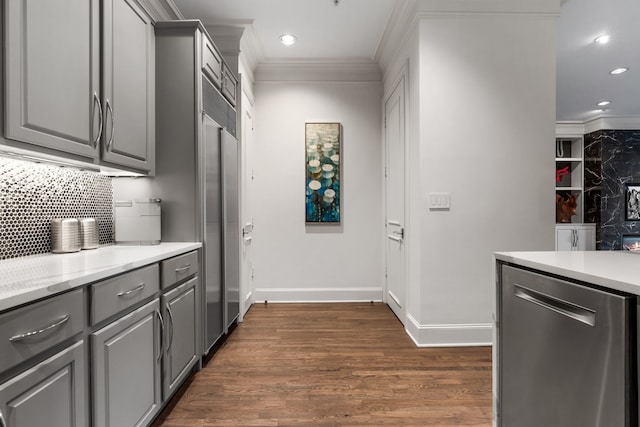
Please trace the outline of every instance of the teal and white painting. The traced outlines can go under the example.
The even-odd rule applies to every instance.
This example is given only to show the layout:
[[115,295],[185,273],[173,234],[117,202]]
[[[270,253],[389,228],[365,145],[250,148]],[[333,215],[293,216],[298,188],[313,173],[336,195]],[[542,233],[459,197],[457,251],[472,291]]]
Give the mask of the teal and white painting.
[[306,169],[306,224],[335,224],[341,222],[341,161],[342,135],[340,123],[305,123]]

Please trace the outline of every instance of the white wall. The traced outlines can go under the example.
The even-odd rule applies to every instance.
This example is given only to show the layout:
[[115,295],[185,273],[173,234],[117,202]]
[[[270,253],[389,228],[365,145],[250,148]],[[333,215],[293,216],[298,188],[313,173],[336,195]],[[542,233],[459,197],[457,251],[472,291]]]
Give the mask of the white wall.
[[[420,224],[419,281],[410,283],[410,294],[419,295],[418,311],[412,311],[407,328],[415,340],[422,345],[453,345],[491,342],[492,310],[494,295],[493,251],[554,250],[553,170],[554,166],[552,147],[555,129],[555,20],[553,16],[489,13],[454,16],[427,16],[422,18],[418,29],[420,38],[419,57],[419,111],[412,113],[419,121],[419,139],[410,142],[420,157],[420,202],[410,213]],[[430,211],[426,204],[428,192],[450,192],[451,208],[447,211]]]
[[[257,82],[255,86],[255,140],[254,233],[253,246],[255,301],[335,301],[378,300],[382,299],[383,258],[382,243],[383,222],[382,203],[381,114],[382,85],[378,82],[282,82]],[[339,122],[343,125],[342,182],[342,224],[338,226],[326,225],[305,225],[305,162],[304,123],[313,122]]]

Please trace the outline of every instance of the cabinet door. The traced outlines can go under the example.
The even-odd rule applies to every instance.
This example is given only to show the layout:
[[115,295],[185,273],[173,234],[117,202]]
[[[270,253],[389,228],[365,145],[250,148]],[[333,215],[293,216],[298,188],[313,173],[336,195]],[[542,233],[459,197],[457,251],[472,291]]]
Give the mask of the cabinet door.
[[556,228],[556,251],[568,251],[575,250],[574,245],[574,241],[575,237],[573,228]]
[[222,57],[219,53],[216,48],[206,35],[202,34],[202,70],[216,87],[221,87],[222,81],[222,65],[223,67]]
[[6,103],[6,137],[42,147],[89,158],[97,158],[100,125],[99,58],[99,0],[71,0],[43,1],[6,0],[5,32],[6,36]]
[[161,404],[160,371],[160,357],[159,302],[157,299],[92,334],[93,414],[93,426],[100,427],[144,426],[148,424],[157,412]]
[[155,152],[155,40],[153,24],[150,18],[134,0],[103,0],[103,55],[104,123],[102,159],[109,163],[147,171],[153,171]]
[[198,337],[200,333],[200,321],[197,296],[198,278],[196,277],[162,296],[164,316],[167,324],[166,350],[164,356],[164,380],[163,393],[165,400],[179,387],[194,365],[198,360],[199,354]]
[[86,419],[84,347],[82,341],[73,345],[0,385],[0,420],[4,421],[1,426],[22,427],[46,426],[59,427],[80,427],[88,425]]
[[237,89],[238,83],[235,77],[231,71],[225,63],[223,63],[222,74],[222,92],[225,97],[231,104],[231,105],[236,106],[237,100]]
[[595,228],[590,228],[584,227],[576,230],[577,235],[576,242],[576,250],[581,251],[586,251],[595,250]]

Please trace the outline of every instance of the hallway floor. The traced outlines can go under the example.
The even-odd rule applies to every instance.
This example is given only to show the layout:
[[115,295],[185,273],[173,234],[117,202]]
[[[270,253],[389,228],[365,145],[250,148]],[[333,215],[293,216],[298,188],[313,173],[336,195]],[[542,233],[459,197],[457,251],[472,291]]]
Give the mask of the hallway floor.
[[381,303],[341,303],[337,304],[255,304],[239,325],[201,371],[193,377],[183,395],[158,417],[153,427],[263,426],[491,426],[491,347],[417,348],[404,331],[403,327],[388,307]]

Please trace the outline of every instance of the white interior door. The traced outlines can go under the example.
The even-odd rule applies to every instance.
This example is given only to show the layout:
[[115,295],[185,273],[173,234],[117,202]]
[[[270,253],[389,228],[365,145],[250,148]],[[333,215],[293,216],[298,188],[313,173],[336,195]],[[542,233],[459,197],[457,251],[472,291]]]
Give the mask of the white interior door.
[[[242,221],[241,270],[240,321],[252,302],[251,297],[253,289],[253,271],[252,248],[253,230],[254,166],[253,162],[254,144],[254,120],[252,108],[248,110],[243,110],[242,131],[242,194],[242,211],[241,215]],[[250,105],[249,100],[244,97],[242,105]]]
[[385,103],[385,136],[386,156],[385,175],[386,207],[386,302],[404,325],[406,310],[406,291],[405,204],[405,120],[404,79],[403,77]]

